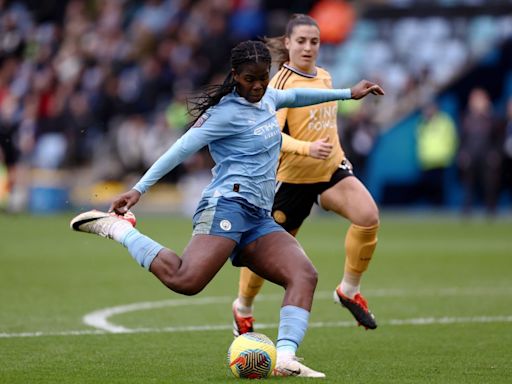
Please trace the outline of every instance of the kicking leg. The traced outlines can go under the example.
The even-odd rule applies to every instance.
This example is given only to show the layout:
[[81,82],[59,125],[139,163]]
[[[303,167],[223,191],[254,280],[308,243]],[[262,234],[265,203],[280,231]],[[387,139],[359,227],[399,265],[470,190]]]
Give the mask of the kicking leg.
[[132,257],[142,266],[152,272],[162,283],[175,292],[187,295],[194,295],[201,291],[222,267],[229,257],[235,246],[235,241],[224,237],[208,235],[195,235],[189,243],[181,258],[174,252],[141,233],[133,227],[133,222],[128,221],[125,217],[98,211],[89,211],[76,216],[71,222],[72,229],[83,232],[92,233],[115,240],[127,248]]

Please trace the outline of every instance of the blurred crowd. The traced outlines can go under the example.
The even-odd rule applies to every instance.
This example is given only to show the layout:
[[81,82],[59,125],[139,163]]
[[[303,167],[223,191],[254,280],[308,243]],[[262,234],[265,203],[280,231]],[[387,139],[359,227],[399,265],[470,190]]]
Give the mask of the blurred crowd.
[[[129,180],[130,175],[139,175],[186,130],[189,119],[186,99],[204,84],[221,82],[228,70],[229,51],[236,42],[246,39],[281,34],[290,12],[306,12],[323,1],[201,0],[76,0],[36,2],[0,0],[0,202],[5,201],[10,193],[12,209],[24,209],[33,170],[65,171],[76,179],[101,180]],[[346,44],[325,46],[322,53],[323,63],[332,72],[335,86],[346,86],[363,77],[382,82],[389,94],[390,105],[375,107],[363,105],[340,115],[344,144],[350,157],[362,170],[380,131],[401,113],[395,109],[414,98],[419,88],[410,84],[421,84],[422,102],[443,85],[483,46],[512,33],[504,17],[495,27],[491,37],[486,21],[474,52],[461,38],[471,24],[447,25],[446,20],[438,19],[421,22],[411,19],[394,24],[384,21],[376,23],[357,22]],[[187,175],[196,172],[202,175],[211,165],[207,152],[202,152],[168,175],[168,181],[187,180]],[[427,29],[434,43],[425,43],[425,54],[410,55],[411,49],[418,54],[420,48],[414,42]],[[407,1],[373,1],[405,6]],[[432,54],[441,48],[445,55]]]
[[27,166],[37,169],[64,169],[91,166],[95,171],[94,179],[122,178],[126,174],[143,171],[182,133],[188,122],[185,100],[191,92],[215,77],[216,73],[225,71],[230,48],[234,42],[263,33],[263,16],[258,7],[253,7],[250,2],[229,2],[222,0],[150,0],[142,1],[116,0],[90,1],[73,0],[49,3],[54,6],[45,16],[47,20],[36,20],[37,14],[45,10],[44,4],[34,5],[33,13],[23,1],[0,2],[0,160],[7,165],[10,185],[23,182],[20,168]]

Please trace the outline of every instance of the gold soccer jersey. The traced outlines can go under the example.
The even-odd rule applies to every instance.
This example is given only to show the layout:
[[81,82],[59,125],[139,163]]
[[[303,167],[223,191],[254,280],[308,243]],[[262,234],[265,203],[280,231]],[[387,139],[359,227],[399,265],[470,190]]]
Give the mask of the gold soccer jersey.
[[[340,144],[337,128],[337,102],[333,101],[305,107],[280,109],[277,113],[277,119],[283,133],[292,137],[283,136],[283,143],[277,176],[278,181],[296,184],[308,184],[329,181],[333,173],[342,161],[344,154]],[[332,89],[332,78],[327,71],[317,67],[316,75],[306,74],[290,67],[285,64],[271,80],[270,85],[277,89],[302,88],[315,88]],[[309,144],[303,142],[312,142],[323,138],[328,138],[328,142],[333,145],[333,150],[328,159],[324,160],[315,159],[308,156]]]

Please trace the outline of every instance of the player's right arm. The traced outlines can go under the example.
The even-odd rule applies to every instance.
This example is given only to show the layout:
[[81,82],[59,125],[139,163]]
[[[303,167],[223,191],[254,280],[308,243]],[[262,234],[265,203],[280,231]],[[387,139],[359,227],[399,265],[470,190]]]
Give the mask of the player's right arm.
[[124,214],[131,207],[137,203],[142,194],[169,172],[191,155],[199,150],[213,141],[227,135],[226,129],[219,129],[219,125],[223,126],[222,122],[216,120],[208,114],[208,118],[203,120],[202,126],[195,126],[190,129],[182,136],[163,154],[158,158],[131,190],[119,195],[110,206],[109,211],[114,211],[117,213]]

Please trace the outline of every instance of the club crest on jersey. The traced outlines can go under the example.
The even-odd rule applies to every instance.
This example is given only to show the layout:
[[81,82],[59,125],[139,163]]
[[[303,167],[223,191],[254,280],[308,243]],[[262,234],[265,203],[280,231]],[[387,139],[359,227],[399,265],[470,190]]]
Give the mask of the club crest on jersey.
[[203,113],[196,121],[192,127],[193,128],[197,128],[202,126],[210,116],[211,115],[207,113]]

